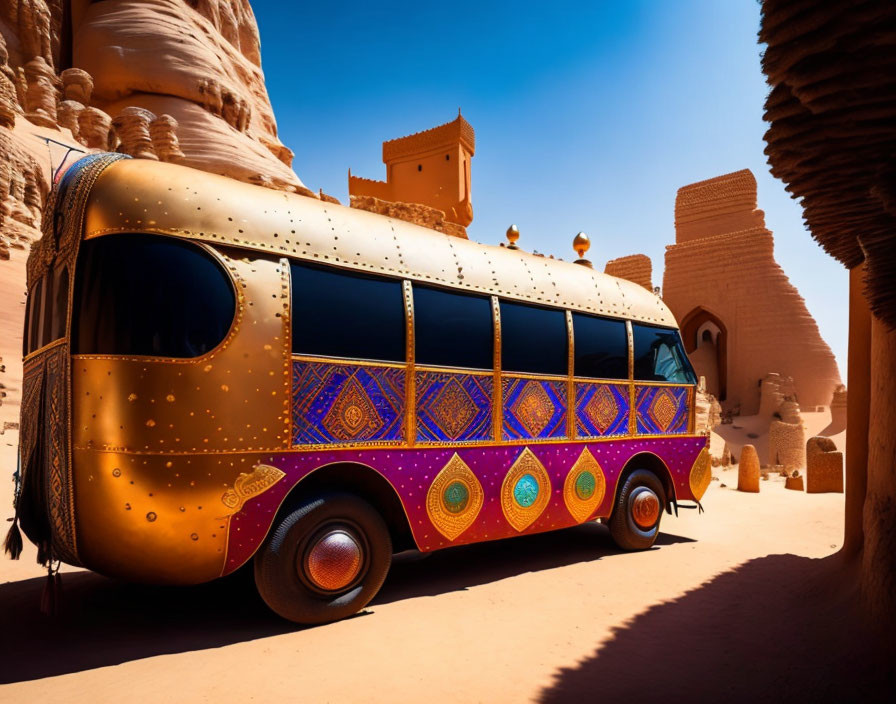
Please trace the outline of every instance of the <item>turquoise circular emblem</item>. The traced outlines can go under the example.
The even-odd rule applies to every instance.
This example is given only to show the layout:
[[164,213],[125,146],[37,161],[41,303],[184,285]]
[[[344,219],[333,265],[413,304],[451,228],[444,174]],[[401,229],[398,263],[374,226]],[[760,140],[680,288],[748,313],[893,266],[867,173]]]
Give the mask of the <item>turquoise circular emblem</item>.
[[538,497],[539,489],[538,482],[532,474],[527,473],[518,480],[515,485],[513,491],[514,498],[517,504],[524,508],[532,506]]
[[584,501],[590,499],[593,495],[595,491],[596,483],[594,475],[588,471],[584,471],[576,478],[575,485],[575,492],[578,498]]
[[466,486],[460,481],[452,481],[446,488],[443,495],[444,497],[445,508],[451,513],[460,513],[465,509],[469,501],[469,492]]

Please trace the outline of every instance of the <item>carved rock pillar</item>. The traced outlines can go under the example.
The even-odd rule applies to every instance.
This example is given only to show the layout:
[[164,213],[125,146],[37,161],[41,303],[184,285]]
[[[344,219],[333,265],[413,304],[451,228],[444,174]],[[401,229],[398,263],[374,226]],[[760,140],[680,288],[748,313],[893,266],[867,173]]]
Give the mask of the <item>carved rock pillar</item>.
[[871,319],[869,307],[863,293],[864,263],[850,270],[849,283],[848,385],[845,473],[845,528],[843,552],[846,556],[854,555],[861,551],[864,539],[862,514],[865,501],[868,465],[869,420],[871,371]]
[[61,74],[63,96],[65,100],[70,100],[79,102],[84,106],[89,106],[94,85],[93,80],[89,73],[81,69],[75,68],[70,68],[65,70]]
[[56,78],[53,70],[42,57],[37,57],[25,64],[24,71],[27,86],[25,96],[25,115],[28,120],[37,125],[52,128],[56,128],[56,105],[57,101]]
[[158,160],[150,136],[149,125],[156,117],[153,113],[142,108],[132,106],[123,109],[113,120],[112,124],[121,143],[117,150],[136,158]]
[[862,577],[863,589],[872,617],[883,623],[896,622],[896,403],[896,372],[896,331],[888,329],[878,318],[871,316],[871,371],[867,479],[863,518],[864,542],[862,553]]
[[184,158],[184,154],[181,150],[176,132],[178,125],[177,121],[169,115],[163,114],[149,122],[149,132],[154,150],[159,159],[166,162],[176,162]]
[[93,107],[85,107],[78,116],[79,133],[77,138],[80,143],[90,148],[105,151],[111,149],[110,134],[112,123],[110,116],[101,110]]

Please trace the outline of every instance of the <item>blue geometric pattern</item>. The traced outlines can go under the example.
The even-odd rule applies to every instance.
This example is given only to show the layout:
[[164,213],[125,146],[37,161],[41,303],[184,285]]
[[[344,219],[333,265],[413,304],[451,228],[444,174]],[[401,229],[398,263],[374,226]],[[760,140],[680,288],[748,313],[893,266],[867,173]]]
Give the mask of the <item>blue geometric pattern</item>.
[[404,440],[405,369],[294,361],[293,366],[293,445],[365,442],[370,443]]
[[504,377],[502,381],[503,393],[503,436],[504,440],[562,438],[566,436],[567,392],[566,381],[550,381]]
[[636,386],[636,405],[637,433],[653,435],[678,434],[684,434],[688,432],[689,418],[688,410],[691,387],[661,386]]
[[417,414],[417,442],[461,442],[484,441],[492,439],[491,401],[494,383],[492,376],[436,372],[415,372]]
[[576,382],[576,401],[577,437],[599,437],[628,434],[629,411],[630,403],[628,385],[586,382]]

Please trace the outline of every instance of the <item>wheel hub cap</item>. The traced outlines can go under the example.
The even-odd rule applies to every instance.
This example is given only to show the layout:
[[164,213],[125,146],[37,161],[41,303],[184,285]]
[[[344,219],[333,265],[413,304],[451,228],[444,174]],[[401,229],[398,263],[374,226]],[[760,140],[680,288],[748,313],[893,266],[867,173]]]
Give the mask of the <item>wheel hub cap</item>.
[[309,579],[320,589],[328,591],[337,591],[350,585],[359,574],[363,559],[362,549],[357,539],[344,529],[337,529],[324,534],[308,549],[305,564],[305,572]]
[[631,505],[632,516],[636,524],[643,529],[648,529],[654,525],[659,515],[660,507],[659,500],[656,494],[649,489],[645,489],[633,497]]

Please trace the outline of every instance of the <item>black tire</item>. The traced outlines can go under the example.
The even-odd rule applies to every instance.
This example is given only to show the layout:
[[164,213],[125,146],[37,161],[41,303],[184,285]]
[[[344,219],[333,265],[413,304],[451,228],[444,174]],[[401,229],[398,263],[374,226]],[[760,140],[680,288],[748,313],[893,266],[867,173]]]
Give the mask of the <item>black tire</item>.
[[[612,514],[609,520],[610,533],[618,548],[629,551],[644,550],[652,547],[659,533],[660,522],[665,505],[665,493],[662,483],[657,476],[648,470],[637,469],[628,476],[618,493]],[[634,518],[633,506],[637,496],[647,491],[652,492],[658,500],[659,506],[656,518],[649,526],[640,526]]]
[[[391,565],[392,543],[388,528],[380,515],[370,504],[352,494],[330,493],[312,497],[300,503],[280,519],[254,558],[255,581],[259,594],[272,610],[288,620],[307,625],[326,623],[351,616],[365,607],[381,588]],[[308,569],[310,551],[320,538],[335,532],[348,534],[359,548],[361,557],[357,575],[344,587],[331,590],[322,588],[315,582]]]

